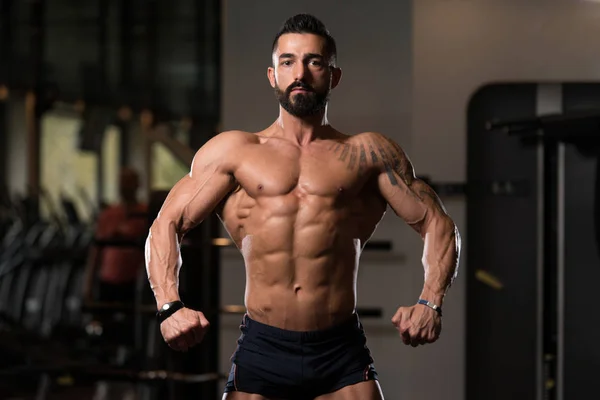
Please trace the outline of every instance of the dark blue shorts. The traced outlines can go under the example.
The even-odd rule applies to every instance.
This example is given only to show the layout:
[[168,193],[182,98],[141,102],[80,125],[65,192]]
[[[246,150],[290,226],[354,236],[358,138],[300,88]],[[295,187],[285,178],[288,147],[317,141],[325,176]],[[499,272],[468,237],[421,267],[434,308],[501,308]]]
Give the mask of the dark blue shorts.
[[370,352],[366,345],[366,336],[358,317],[355,313],[349,320],[339,325],[324,330],[304,332],[289,331],[266,325],[250,319],[246,314],[243,318],[240,328],[242,333],[237,342],[238,346],[232,357],[232,366],[224,392],[237,391],[256,394],[271,398],[300,399],[305,400],[338,390],[346,386],[369,380],[377,380],[377,375]]

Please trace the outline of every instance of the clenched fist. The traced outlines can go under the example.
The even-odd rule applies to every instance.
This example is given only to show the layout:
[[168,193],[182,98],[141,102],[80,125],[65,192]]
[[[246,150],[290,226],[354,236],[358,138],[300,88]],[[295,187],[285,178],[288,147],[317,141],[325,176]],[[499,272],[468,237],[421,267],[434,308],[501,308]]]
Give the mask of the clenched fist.
[[186,308],[182,308],[162,322],[160,326],[161,332],[166,343],[173,349],[177,351],[186,351],[203,340],[204,336],[210,325],[202,312],[197,311]]
[[441,318],[436,311],[428,307],[421,305],[415,305],[410,307],[400,307],[392,318],[392,322],[399,331],[404,344],[415,347],[429,343],[435,342],[439,337],[442,325]]

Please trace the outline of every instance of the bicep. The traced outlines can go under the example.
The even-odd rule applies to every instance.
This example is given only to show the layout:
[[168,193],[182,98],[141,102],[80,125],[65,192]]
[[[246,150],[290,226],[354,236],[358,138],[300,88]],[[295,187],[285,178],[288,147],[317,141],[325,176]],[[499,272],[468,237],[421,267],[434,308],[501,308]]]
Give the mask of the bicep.
[[229,134],[216,136],[208,142],[196,153],[189,173],[176,183],[167,196],[156,220],[175,224],[176,229],[179,234],[185,233],[203,221],[218,205],[222,200],[235,186],[235,181],[233,174],[237,162],[236,149],[240,148],[240,136]]
[[233,187],[234,181],[231,175],[225,172],[208,167],[200,166],[193,169],[191,173],[183,177],[180,181],[176,183],[167,196],[159,214],[157,220],[165,219],[169,222],[175,223],[178,233],[185,233],[203,221],[215,208]]
[[423,229],[430,223],[441,217],[446,217],[446,212],[441,201],[433,189],[426,183],[415,176],[413,165],[408,157],[398,145],[385,137],[379,148],[382,157],[379,165],[378,186],[383,197],[396,214],[417,231],[422,233]]
[[[388,173],[384,173],[379,176],[379,187],[382,195],[394,212],[414,229],[418,232],[422,232],[425,227],[437,218],[446,216],[446,212],[439,198],[433,189],[422,180],[415,178],[407,182],[398,179],[396,184],[390,181],[390,177]],[[399,178],[397,174],[394,175]]]

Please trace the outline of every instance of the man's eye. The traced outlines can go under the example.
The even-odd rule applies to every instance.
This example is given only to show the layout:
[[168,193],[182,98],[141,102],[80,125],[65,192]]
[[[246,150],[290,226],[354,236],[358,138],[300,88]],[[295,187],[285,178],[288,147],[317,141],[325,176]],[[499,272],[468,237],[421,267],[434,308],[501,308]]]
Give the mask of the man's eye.
[[291,61],[283,61],[282,64],[283,65],[287,66],[291,65]]

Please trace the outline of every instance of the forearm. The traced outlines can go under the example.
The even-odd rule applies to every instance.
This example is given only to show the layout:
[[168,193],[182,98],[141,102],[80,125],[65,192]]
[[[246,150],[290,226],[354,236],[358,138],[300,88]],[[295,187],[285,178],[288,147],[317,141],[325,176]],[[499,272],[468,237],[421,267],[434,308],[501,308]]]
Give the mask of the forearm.
[[145,248],[146,266],[150,286],[154,294],[157,305],[160,308],[164,303],[181,299],[179,298],[179,271],[181,267],[180,239],[175,222],[166,220],[161,220],[157,219],[150,228],[150,232],[146,240]]
[[424,249],[422,261],[424,268],[424,286],[420,297],[440,306],[441,306],[448,290],[457,274],[461,242],[460,235],[455,225],[449,217],[440,217],[430,223],[428,227],[424,231]]

